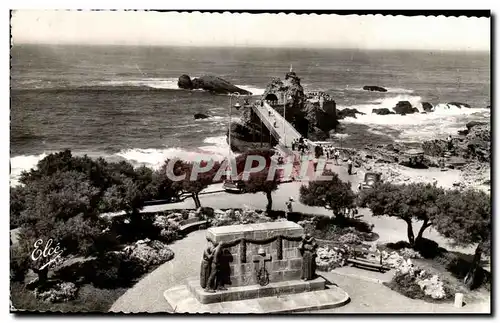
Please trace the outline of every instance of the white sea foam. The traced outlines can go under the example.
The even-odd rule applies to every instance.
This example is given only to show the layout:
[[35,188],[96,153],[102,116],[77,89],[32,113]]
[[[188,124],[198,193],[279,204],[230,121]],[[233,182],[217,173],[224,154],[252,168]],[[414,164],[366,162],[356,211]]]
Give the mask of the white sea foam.
[[141,149],[137,148],[133,149],[129,149],[119,152],[117,155],[125,159],[130,162],[135,166],[144,165],[157,170],[163,164],[165,160],[177,158],[183,160],[188,161],[217,160],[221,160],[225,157],[208,151],[196,150],[192,150],[192,151],[177,147],[172,148],[158,149]]
[[[178,78],[139,78],[141,79],[118,80],[113,80],[103,81],[99,83],[99,85],[106,86],[135,86],[139,87],[142,86],[154,88],[158,89],[162,89],[179,90],[178,83]],[[252,86],[253,85],[235,85],[248,91],[252,92],[252,95],[261,95],[264,93],[265,89]]]
[[37,163],[42,159],[47,156],[46,152],[38,155],[23,155],[17,156],[10,158],[10,165],[11,169],[10,178],[11,182],[10,185],[15,186],[19,184],[18,180],[20,175],[24,171],[28,171],[36,167]]
[[264,88],[258,88],[251,85],[235,85],[238,87],[248,91],[252,93],[253,96],[259,96],[264,94],[265,90]]
[[99,85],[108,86],[144,86],[159,89],[167,89],[178,90],[179,88],[177,84],[179,78],[141,78],[143,79],[119,80],[113,80],[100,82]]
[[[438,104],[434,107],[433,111],[425,114],[421,113],[417,113],[405,115],[394,114],[388,115],[382,115],[372,114],[372,109],[387,108],[391,110],[400,101],[408,101],[421,112],[423,112],[421,101],[421,97],[405,94],[401,94],[393,97],[375,99],[371,103],[352,106],[348,108],[355,108],[359,111],[365,113],[365,115],[357,115],[356,118],[345,118],[343,122],[350,123],[357,123],[369,125],[374,130],[387,127],[400,131],[399,139],[421,141],[436,138],[436,136],[456,135],[458,130],[464,128],[465,123],[469,121],[471,115],[476,115],[480,118],[488,118],[490,111],[481,107],[481,109],[469,108],[446,104]],[[339,106],[339,111],[347,107]]]
[[[409,94],[414,93],[414,90],[410,89],[399,88],[383,87],[388,91],[386,92],[379,92],[380,93],[388,93],[405,94]],[[349,91],[362,92],[371,92],[362,88],[364,87],[351,87],[347,85],[345,88],[337,88],[333,90],[340,91],[345,91],[345,90]],[[374,92],[378,92],[378,91],[372,91]]]
[[401,88],[393,88],[387,87],[387,93],[400,93],[402,94],[407,93],[409,94],[414,93],[414,90]]

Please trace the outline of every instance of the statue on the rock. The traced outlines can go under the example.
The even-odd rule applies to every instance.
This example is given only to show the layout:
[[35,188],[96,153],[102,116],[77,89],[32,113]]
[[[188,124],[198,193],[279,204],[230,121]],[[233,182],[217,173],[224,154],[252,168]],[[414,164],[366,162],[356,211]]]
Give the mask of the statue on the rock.
[[303,258],[301,278],[303,280],[311,280],[315,278],[316,262],[315,257],[316,259],[316,251],[318,246],[315,241],[310,235],[307,234],[302,237],[301,245],[300,243],[299,250]]

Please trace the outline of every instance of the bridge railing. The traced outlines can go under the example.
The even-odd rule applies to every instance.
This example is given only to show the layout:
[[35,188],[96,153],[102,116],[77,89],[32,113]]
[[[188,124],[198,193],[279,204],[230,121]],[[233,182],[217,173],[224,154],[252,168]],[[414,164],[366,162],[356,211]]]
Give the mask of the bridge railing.
[[[280,114],[266,102],[264,102],[264,106],[266,109],[270,109],[272,110],[274,115],[281,119],[279,123],[279,124],[284,126],[283,130],[285,133],[286,131],[288,136],[286,144],[283,137],[282,139],[280,135],[280,141],[286,145],[287,146],[291,145],[287,142],[291,142],[293,139],[297,139],[301,137],[300,133],[296,130],[292,124],[291,124]],[[294,137],[290,138],[290,133]]]

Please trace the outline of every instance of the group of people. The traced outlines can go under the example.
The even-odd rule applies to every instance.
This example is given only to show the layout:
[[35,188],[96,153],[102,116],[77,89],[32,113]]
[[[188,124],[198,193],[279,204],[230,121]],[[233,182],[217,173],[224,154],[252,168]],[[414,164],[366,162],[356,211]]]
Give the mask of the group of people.
[[296,139],[292,141],[292,151],[298,151],[302,154],[308,153],[309,152],[309,148],[307,144],[305,139],[302,137],[298,138],[300,139]]

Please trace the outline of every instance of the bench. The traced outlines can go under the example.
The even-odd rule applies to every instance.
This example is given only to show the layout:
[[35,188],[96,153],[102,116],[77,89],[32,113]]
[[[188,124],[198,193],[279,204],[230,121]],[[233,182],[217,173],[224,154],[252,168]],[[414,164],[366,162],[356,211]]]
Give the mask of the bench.
[[347,262],[352,264],[355,267],[366,267],[376,269],[382,273],[390,269],[382,264],[366,260],[349,258]]
[[384,265],[382,261],[382,254],[380,254],[380,261],[378,262],[371,261],[364,258],[360,258],[359,259],[358,254],[365,254],[364,250],[356,248],[355,250],[354,248],[353,258],[351,258],[347,259],[347,262],[356,267],[363,267],[377,269],[378,271],[383,272],[389,270],[390,268]]
[[191,232],[197,229],[201,229],[205,228],[208,224],[208,221],[206,220],[202,220],[200,221],[194,222],[183,225],[179,227],[179,231],[183,234],[186,234]]

